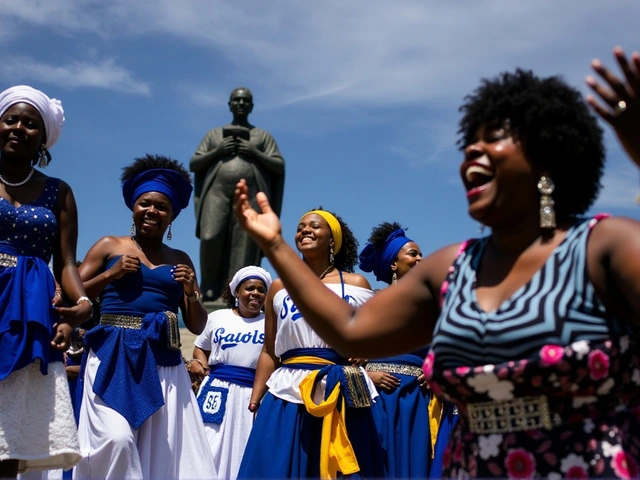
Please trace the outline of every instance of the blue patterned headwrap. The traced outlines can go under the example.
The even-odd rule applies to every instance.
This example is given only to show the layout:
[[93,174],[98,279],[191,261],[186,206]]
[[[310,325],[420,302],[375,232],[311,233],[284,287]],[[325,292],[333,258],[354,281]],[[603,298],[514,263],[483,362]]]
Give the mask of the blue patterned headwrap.
[[382,250],[377,250],[372,243],[367,243],[363,249],[359,256],[359,267],[362,271],[375,273],[377,280],[390,284],[392,275],[390,268],[391,265],[404,245],[413,240],[407,238],[403,229],[397,229],[390,233],[386,240]]
[[135,202],[142,194],[150,192],[156,192],[164,194],[170,201],[172,205],[175,219],[181,211],[188,205],[193,188],[189,181],[179,173],[170,169],[158,168],[156,169],[150,169],[126,180],[122,185],[123,197],[128,208],[132,211]]

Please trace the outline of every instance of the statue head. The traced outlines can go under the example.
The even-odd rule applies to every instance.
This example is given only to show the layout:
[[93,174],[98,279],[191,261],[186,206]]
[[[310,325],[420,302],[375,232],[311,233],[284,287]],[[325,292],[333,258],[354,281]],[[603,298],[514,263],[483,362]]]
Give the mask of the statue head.
[[245,87],[238,87],[231,92],[230,99],[228,103],[230,111],[232,112],[235,121],[246,121],[253,108],[253,97],[251,91]]

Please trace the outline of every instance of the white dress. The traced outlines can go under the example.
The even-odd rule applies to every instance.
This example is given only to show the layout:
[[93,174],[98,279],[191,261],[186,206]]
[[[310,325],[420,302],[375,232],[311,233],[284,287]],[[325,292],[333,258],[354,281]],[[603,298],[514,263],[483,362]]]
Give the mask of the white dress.
[[[286,290],[282,289],[275,294],[273,301],[274,312],[278,312],[278,321],[275,343],[275,353],[277,357],[290,350],[301,348],[331,348],[308,324],[299,313]],[[273,372],[268,381],[269,392],[280,399],[299,404],[303,403],[299,388],[300,382],[311,373],[311,370],[302,369],[278,368]],[[341,296],[351,305],[357,308],[373,297],[373,292],[369,289],[347,284],[325,284],[326,287],[333,291],[336,295]],[[317,388],[314,397],[316,402],[321,402],[324,395],[325,379],[322,379]],[[378,394],[374,384],[362,369],[372,399],[376,398]],[[344,296],[342,291],[344,286]]]
[[[252,388],[216,378],[214,373],[203,380],[198,396],[199,402],[204,405],[204,396],[208,385],[228,390],[224,414],[221,423],[205,423],[205,430],[214,461],[214,469],[209,478],[224,479],[236,479],[253,422],[253,415],[248,409]],[[251,318],[245,318],[235,314],[231,309],[217,310],[210,314],[205,329],[195,340],[194,345],[202,350],[210,351],[209,365],[231,365],[255,369],[264,343],[264,314]]]

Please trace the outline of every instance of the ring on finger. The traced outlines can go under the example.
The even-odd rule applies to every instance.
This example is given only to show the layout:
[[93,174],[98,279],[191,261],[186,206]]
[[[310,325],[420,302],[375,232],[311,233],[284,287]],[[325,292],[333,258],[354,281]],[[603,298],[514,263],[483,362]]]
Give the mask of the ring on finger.
[[619,100],[614,107],[614,116],[619,116],[626,111],[627,107],[627,103],[623,100]]

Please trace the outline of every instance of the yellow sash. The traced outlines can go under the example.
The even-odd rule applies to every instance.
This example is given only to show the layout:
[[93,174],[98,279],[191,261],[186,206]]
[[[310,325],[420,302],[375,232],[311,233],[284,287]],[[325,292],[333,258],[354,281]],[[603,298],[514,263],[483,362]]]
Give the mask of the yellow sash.
[[[325,480],[337,478],[338,471],[344,475],[353,474],[360,470],[352,445],[347,434],[345,415],[346,407],[344,397],[340,395],[341,391],[339,382],[335,387],[327,399],[319,404],[314,403],[313,392],[315,381],[319,371],[317,370],[312,372],[302,380],[299,386],[302,399],[307,410],[311,415],[323,419],[322,426],[320,454],[320,479]],[[307,356],[299,356],[287,360],[282,363],[304,363],[320,365],[331,365],[335,363],[317,357]],[[340,400],[341,411],[338,411],[338,400]]]
[[434,395],[432,395],[429,404],[429,421],[431,441],[431,458],[433,459],[435,455],[435,446],[441,421],[443,410],[443,403]]

